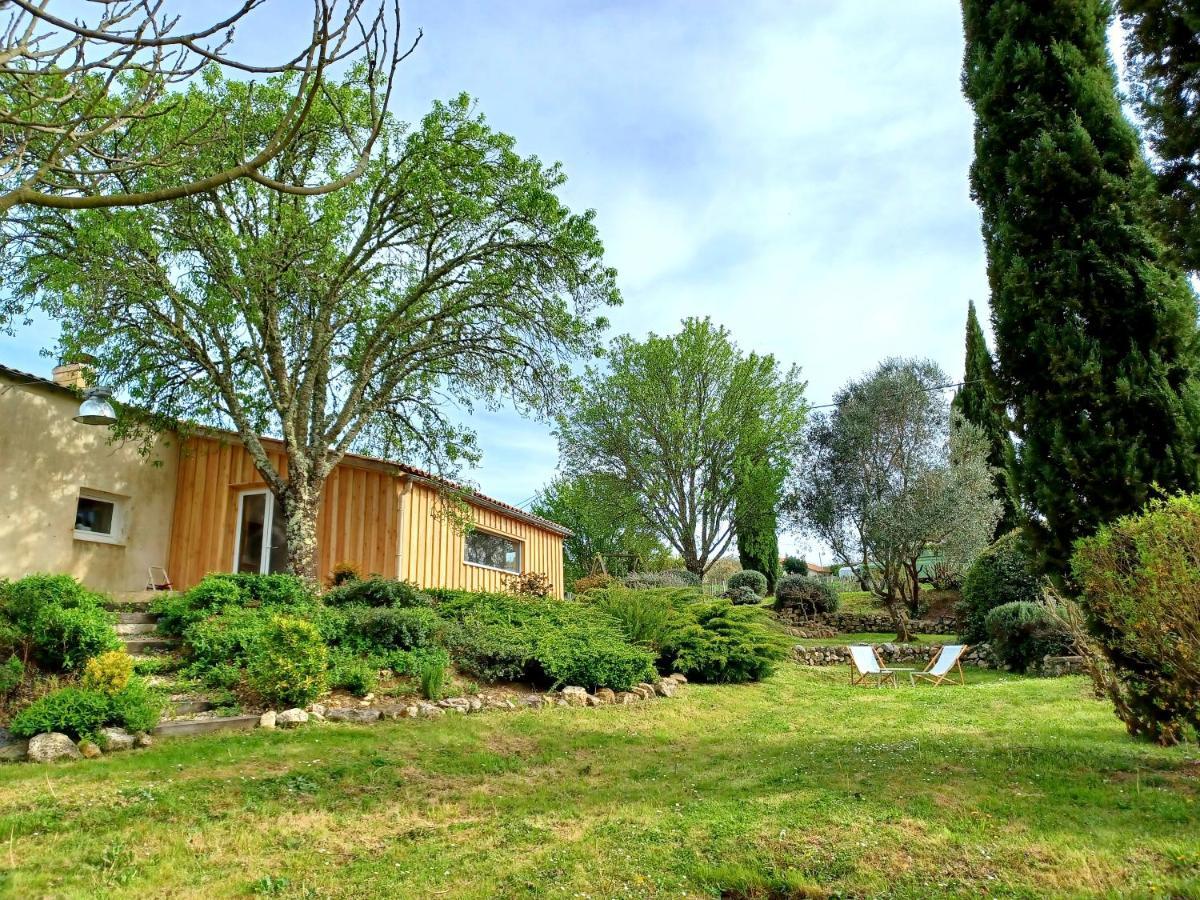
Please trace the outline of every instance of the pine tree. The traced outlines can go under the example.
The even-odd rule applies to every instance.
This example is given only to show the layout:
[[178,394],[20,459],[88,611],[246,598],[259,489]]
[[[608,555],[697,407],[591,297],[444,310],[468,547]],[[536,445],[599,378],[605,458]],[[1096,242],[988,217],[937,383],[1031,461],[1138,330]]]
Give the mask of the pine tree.
[[734,464],[735,495],[734,526],[740,565],[745,569],[759,571],[767,577],[768,593],[773,593],[779,570],[778,521],[777,511],[783,486],[784,473],[767,461],[741,456]]
[[1012,411],[1018,447],[1012,477],[1021,502],[1033,514],[1027,528],[1045,570],[1065,574],[1074,539],[1142,506],[1156,485],[1165,490],[1196,488],[1200,408],[1196,387],[1196,307],[1194,294],[1180,273],[1168,266],[1147,222],[1146,168],[1134,129],[1122,115],[1106,44],[1107,0],[963,0],[966,53],[962,83],[976,114],[972,191],[982,213],[996,339],[1000,396]]
[[973,302],[969,302],[965,346],[965,370],[963,386],[954,399],[952,408],[981,429],[989,444],[988,463],[995,471],[996,496],[1003,502],[1002,516],[995,530],[994,538],[1006,533],[1019,525],[1017,509],[1013,501],[1008,472],[1014,457],[1013,443],[1005,419],[1002,402],[996,396],[994,364],[981,329]]

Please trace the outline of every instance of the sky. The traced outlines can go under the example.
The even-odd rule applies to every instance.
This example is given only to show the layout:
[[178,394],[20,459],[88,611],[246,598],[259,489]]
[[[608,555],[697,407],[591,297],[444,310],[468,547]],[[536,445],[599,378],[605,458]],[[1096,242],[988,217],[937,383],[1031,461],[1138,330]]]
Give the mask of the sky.
[[[839,386],[891,355],[932,357],[956,381],[961,375],[967,299],[986,317],[988,293],[978,211],[969,196],[968,171],[972,155],[972,114],[960,91],[962,36],[958,4],[947,0],[789,0],[655,0],[489,0],[405,0],[404,27],[411,38],[420,27],[425,37],[400,72],[393,107],[402,118],[418,118],[433,101],[468,91],[493,126],[516,137],[519,151],[562,163],[569,179],[562,196],[573,209],[591,208],[626,303],[611,312],[612,334],[671,333],[686,316],[707,316],[730,329],[738,345],[802,367],[811,404],[825,403]],[[462,474],[487,494],[522,505],[555,473],[558,449],[547,425],[504,412],[480,412],[471,419],[484,455],[479,468]],[[301,41],[307,0],[271,0],[241,28],[236,44],[255,56],[281,54]],[[41,321],[12,339],[0,338],[0,362],[43,373],[53,364],[37,352],[54,344],[53,326]],[[803,538],[784,539],[784,550],[806,549]]]

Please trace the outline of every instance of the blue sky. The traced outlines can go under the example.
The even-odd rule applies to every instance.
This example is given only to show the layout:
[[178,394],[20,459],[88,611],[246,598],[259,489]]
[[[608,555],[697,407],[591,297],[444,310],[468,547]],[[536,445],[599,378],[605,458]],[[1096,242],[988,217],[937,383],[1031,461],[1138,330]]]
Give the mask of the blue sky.
[[[956,378],[961,374],[963,325],[969,297],[986,313],[987,287],[978,213],[968,194],[972,117],[959,88],[962,42],[958,4],[941,0],[807,0],[803,2],[579,2],[575,0],[493,0],[489,2],[411,1],[404,4],[405,28],[425,32],[417,53],[402,66],[393,108],[404,118],[418,117],[433,100],[468,91],[494,126],[515,136],[522,151],[562,162],[569,177],[564,196],[574,208],[594,208],[611,264],[617,268],[626,305],[612,312],[613,333],[670,332],[688,315],[707,315],[730,328],[740,345],[802,366],[812,403],[824,403],[839,385],[894,354],[931,356]],[[515,504],[525,501],[554,473],[558,452],[547,426],[506,413],[480,413],[473,418],[484,454],[481,467],[466,475],[486,492]],[[239,44],[254,55],[281,55],[301,39],[305,1],[272,0],[240,31]],[[0,361],[45,373],[51,365],[37,350],[54,345],[53,329],[44,323],[0,342]]]

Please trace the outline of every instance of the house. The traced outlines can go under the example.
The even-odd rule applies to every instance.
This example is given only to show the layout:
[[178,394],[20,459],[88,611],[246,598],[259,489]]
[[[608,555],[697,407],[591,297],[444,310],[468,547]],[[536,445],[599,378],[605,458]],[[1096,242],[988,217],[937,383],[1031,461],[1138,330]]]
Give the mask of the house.
[[[273,572],[286,568],[277,504],[235,435],[210,430],[188,437],[166,434],[145,454],[133,444],[109,443],[108,429],[72,421],[80,403],[78,366],[58,366],[51,380],[0,365],[0,578],[17,578],[36,571],[67,572],[97,590],[120,592],[143,590],[151,566],[164,566],[175,588],[187,589],[209,572]],[[347,455],[330,475],[323,494],[318,521],[319,572],[327,573],[338,563],[353,563],[361,572],[414,581],[421,586],[501,591],[510,575],[525,572],[545,573],[562,596],[564,527],[479,493],[462,493],[473,527],[465,533],[444,515],[444,494],[460,487],[433,474],[406,465],[359,455]],[[283,465],[282,443],[263,439],[276,465]]]

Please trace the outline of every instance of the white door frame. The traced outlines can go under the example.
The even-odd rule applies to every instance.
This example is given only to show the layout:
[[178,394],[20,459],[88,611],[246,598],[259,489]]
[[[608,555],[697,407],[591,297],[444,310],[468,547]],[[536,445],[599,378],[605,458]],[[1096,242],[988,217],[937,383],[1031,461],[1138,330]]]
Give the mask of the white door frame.
[[244,501],[247,496],[256,495],[264,495],[268,499],[264,504],[264,520],[259,574],[269,574],[271,551],[270,539],[273,525],[274,495],[268,488],[245,490],[238,494],[238,507],[235,528],[234,554],[232,562],[231,572],[235,573],[239,572],[239,564],[242,534]]

